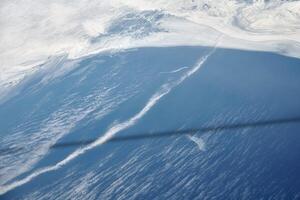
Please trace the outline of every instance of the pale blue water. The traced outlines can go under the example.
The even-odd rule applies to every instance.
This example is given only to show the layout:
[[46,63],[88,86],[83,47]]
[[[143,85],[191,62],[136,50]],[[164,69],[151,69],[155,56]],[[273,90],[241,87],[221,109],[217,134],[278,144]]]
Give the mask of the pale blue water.
[[[294,123],[201,134],[196,135],[205,145],[205,149],[199,149],[197,145],[186,136],[174,136],[167,138],[109,143],[97,147],[84,153],[60,168],[40,175],[28,182],[5,193],[0,199],[300,199],[300,123]],[[121,52],[97,55],[78,61],[79,66],[59,76],[54,76],[63,66],[63,61],[48,70],[44,70],[28,80],[19,93],[0,105],[0,117],[1,147],[8,147],[13,144],[28,145],[28,153],[17,152],[5,158],[5,163],[1,165],[1,177],[5,174],[5,165],[14,165],[13,157],[25,157],[25,161],[37,155],[39,147],[37,143],[48,143],[51,138],[58,137],[53,143],[82,140],[100,137],[109,127],[127,120],[140,111],[154,94],[161,90],[164,84],[176,82],[204,56],[213,49],[206,47],[171,47],[169,48],[144,48]],[[221,49],[217,49],[206,61],[199,70],[180,84],[175,86],[132,126],[121,131],[116,135],[121,135],[198,127],[209,125],[225,124],[291,117],[298,117],[300,113],[300,60],[270,53]],[[26,177],[44,166],[52,166],[80,147],[70,147],[62,149],[52,149],[29,169],[8,180],[6,184],[11,184]],[[15,139],[5,139],[16,134]],[[17,169],[25,162],[17,164]],[[31,138],[28,142],[25,138]]]

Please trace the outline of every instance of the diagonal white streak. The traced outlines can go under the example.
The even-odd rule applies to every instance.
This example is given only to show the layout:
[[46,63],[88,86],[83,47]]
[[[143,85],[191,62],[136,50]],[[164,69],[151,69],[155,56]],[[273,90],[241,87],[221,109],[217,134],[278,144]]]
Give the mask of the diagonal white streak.
[[183,74],[179,79],[172,82],[162,85],[160,89],[153,95],[142,109],[136,114],[132,117],[125,121],[115,125],[108,129],[105,134],[100,137],[94,142],[87,146],[79,149],[75,151],[65,158],[56,164],[55,165],[42,168],[36,171],[24,178],[16,181],[10,184],[4,185],[0,187],[0,195],[7,193],[7,192],[25,184],[29,182],[35,178],[45,173],[57,170],[58,169],[67,164],[79,156],[85,153],[85,152],[103,144],[109,140],[113,137],[119,132],[132,126],[136,124],[138,120],[142,118],[152,107],[158,103],[160,99],[169,93],[172,89],[180,84],[200,69],[201,67],[209,57],[209,56],[213,54],[216,48],[214,48],[208,53],[204,56],[200,58],[194,66],[188,71]]

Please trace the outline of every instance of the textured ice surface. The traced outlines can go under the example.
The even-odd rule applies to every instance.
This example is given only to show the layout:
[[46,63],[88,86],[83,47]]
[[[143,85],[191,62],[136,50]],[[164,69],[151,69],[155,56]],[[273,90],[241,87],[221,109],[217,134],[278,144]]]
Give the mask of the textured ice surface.
[[137,1],[125,0],[82,0],[74,2],[66,1],[33,1],[27,0],[21,1],[7,0],[0,3],[0,66],[1,70],[0,79],[0,97],[8,93],[11,87],[15,86],[22,80],[39,69],[39,65],[55,56],[66,55],[68,59],[80,58],[86,55],[109,50],[120,50],[134,47],[191,45],[212,46],[221,34],[222,40],[220,47],[270,51],[300,58],[300,1],[281,1],[277,0],[269,1],[213,0],[141,0]]

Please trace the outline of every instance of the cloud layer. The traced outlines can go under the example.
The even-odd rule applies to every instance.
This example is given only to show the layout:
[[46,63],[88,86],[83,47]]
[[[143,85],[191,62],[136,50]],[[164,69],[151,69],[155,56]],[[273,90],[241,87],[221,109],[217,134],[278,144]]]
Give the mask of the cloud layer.
[[275,0],[271,1],[211,0],[177,0],[173,1],[165,0],[141,0],[137,1],[123,0],[80,0],[75,2],[54,0],[50,2],[45,0],[35,1],[24,0],[20,1],[14,0],[10,1],[6,0],[0,2],[0,66],[1,70],[0,81],[0,97],[7,93],[11,87],[16,85],[25,77],[35,72],[41,64],[46,62],[51,57],[67,53],[69,59],[79,58],[91,54],[106,51],[148,46],[202,45],[207,46],[213,46],[217,38],[222,34],[222,40],[219,46],[226,48],[269,51],[300,58],[300,1],[283,1]]

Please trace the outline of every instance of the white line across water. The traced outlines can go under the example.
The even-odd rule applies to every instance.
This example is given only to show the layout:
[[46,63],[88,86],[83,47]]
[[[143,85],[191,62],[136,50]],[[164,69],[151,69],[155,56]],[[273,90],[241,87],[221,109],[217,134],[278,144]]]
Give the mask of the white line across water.
[[177,80],[162,85],[160,89],[151,97],[143,108],[137,113],[126,121],[120,123],[113,126],[107,130],[105,134],[100,137],[94,142],[82,148],[78,149],[56,164],[52,166],[48,166],[37,170],[23,179],[15,181],[10,184],[0,186],[0,196],[12,190],[29,182],[38,176],[48,172],[54,171],[59,169],[87,151],[92,149],[103,144],[109,140],[113,137],[119,132],[128,128],[136,124],[138,120],[142,118],[152,107],[158,103],[160,99],[166,95],[174,88],[180,84],[185,80],[198,71],[205,62],[215,51],[217,47],[215,47],[205,55],[198,60],[197,63],[186,72]]

